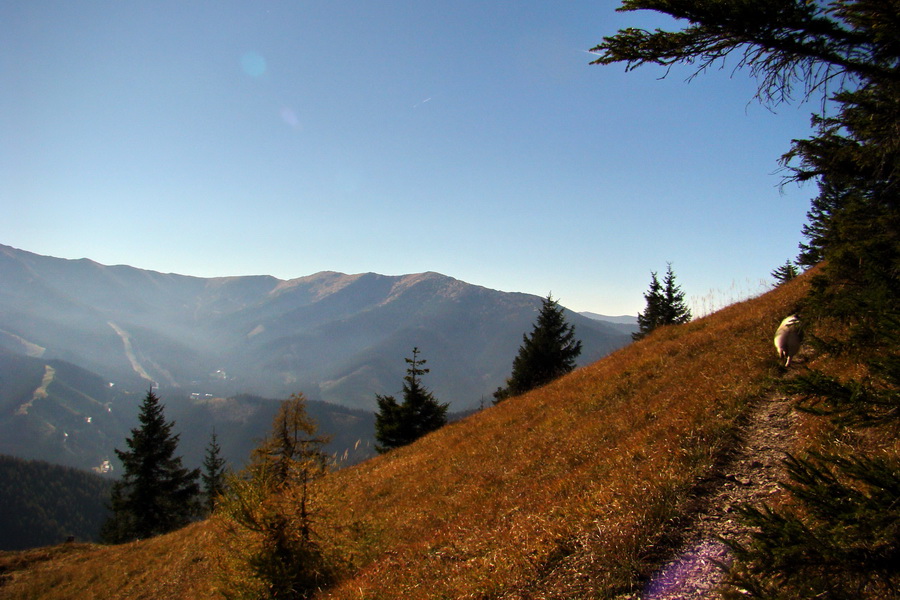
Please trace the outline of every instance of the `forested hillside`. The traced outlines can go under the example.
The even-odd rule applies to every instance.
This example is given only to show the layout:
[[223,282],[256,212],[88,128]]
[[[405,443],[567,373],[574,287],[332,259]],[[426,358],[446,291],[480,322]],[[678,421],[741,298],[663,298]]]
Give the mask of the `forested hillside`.
[[0,550],[15,550],[61,543],[72,537],[78,541],[97,541],[102,523],[108,517],[107,506],[112,480],[88,472],[34,460],[26,460],[0,455]]

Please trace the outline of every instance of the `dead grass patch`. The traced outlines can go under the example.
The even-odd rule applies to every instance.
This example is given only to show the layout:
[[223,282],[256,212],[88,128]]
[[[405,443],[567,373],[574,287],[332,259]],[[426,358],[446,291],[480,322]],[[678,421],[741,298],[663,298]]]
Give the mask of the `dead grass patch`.
[[33,562],[28,569],[14,572],[0,589],[0,598],[13,600],[42,599],[143,599],[168,600],[216,597],[211,584],[209,550],[214,544],[208,523],[197,523],[177,532],[149,540],[116,546],[79,545],[73,550],[67,550],[65,544],[48,550],[53,555],[49,560]]

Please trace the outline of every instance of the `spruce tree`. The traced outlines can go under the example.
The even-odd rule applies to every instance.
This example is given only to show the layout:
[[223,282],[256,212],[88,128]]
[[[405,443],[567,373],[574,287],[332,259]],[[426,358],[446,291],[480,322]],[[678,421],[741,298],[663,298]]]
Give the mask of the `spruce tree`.
[[691,312],[687,307],[684,299],[684,295],[679,286],[675,284],[675,276],[670,262],[667,267],[667,273],[661,284],[656,272],[651,272],[651,281],[649,289],[644,295],[646,306],[644,311],[638,314],[638,321],[639,331],[631,335],[634,340],[639,340],[658,327],[665,325],[682,324],[691,320]]
[[494,393],[495,401],[499,402],[509,397],[521,394],[546,384],[561,376],[571,372],[575,367],[577,358],[581,352],[581,341],[575,339],[574,327],[566,321],[563,308],[549,295],[542,302],[541,308],[530,335],[523,333],[523,343],[513,361],[511,376],[507,379],[505,388],[500,388]]
[[103,527],[102,535],[105,541],[118,543],[155,536],[184,526],[198,515],[199,469],[189,470],[182,466],[182,458],[175,455],[180,435],[171,433],[175,422],[165,422],[164,407],[150,389],[140,407],[138,418],[141,426],[131,430],[131,437],[126,439],[127,451],[114,450],[123,465],[124,473],[122,479],[114,484],[111,497],[111,516]]
[[393,396],[375,395],[378,406],[375,427],[378,452],[383,453],[391,449],[409,444],[430,432],[435,431],[446,424],[446,413],[449,405],[438,402],[433,395],[421,382],[422,375],[429,373],[429,369],[422,366],[428,361],[418,358],[419,348],[413,347],[412,358],[404,359],[408,366],[403,385],[403,402],[399,404]]
[[791,260],[787,260],[784,264],[772,271],[771,275],[776,281],[778,286],[798,276],[799,272],[795,264]]
[[212,514],[218,497],[224,493],[225,485],[226,460],[221,457],[221,449],[217,441],[217,435],[214,429],[206,450],[206,454],[203,465],[202,481],[207,511]]
[[686,304],[683,291],[675,283],[675,275],[672,269],[671,262],[667,264],[667,271],[663,284],[662,324],[667,325],[677,325],[686,323],[690,321],[692,316],[690,311]]
[[656,272],[651,272],[651,282],[648,291],[644,294],[645,302],[645,307],[644,311],[638,313],[637,319],[638,323],[639,331],[631,334],[634,341],[641,339],[661,324],[662,304],[663,300],[662,287],[660,283]]

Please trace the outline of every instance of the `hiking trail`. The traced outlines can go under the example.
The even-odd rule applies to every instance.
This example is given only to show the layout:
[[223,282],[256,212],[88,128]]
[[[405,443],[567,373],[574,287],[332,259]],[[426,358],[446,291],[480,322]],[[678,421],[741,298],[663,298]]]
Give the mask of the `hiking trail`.
[[695,514],[682,536],[683,542],[675,554],[659,567],[641,594],[629,597],[638,600],[714,600],[720,598],[718,591],[725,575],[715,562],[730,564],[732,560],[730,550],[718,537],[745,541],[749,534],[737,519],[737,507],[748,503],[758,505],[774,497],[783,489],[778,482],[787,480],[787,472],[783,462],[786,453],[790,450],[795,434],[796,414],[792,413],[791,399],[775,395],[760,399],[751,409],[741,435],[742,443],[710,489],[699,512]]

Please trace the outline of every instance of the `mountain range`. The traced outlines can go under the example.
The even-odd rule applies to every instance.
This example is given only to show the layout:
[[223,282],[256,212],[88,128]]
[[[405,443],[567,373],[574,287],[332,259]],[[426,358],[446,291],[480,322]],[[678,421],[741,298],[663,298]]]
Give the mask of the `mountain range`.
[[[205,278],[155,272],[127,266],[105,266],[87,259],[71,260],[42,256],[0,244],[0,349],[44,360],[62,360],[92,372],[123,388],[138,390],[154,385],[204,397],[226,397],[241,393],[280,398],[301,390],[310,398],[353,408],[373,410],[375,394],[398,394],[411,349],[418,346],[431,371],[425,382],[439,399],[458,411],[475,408],[505,381],[523,334],[530,331],[542,299],[533,295],[495,291],[432,272],[399,276],[322,272],[288,281],[269,276]],[[566,312],[584,348],[579,364],[587,364],[628,343],[630,326]]]
[[[457,414],[490,404],[491,394],[510,372],[512,360],[542,301],[536,296],[490,290],[435,273],[391,277],[372,273],[355,275],[326,272],[288,281],[262,276],[205,279],[78,260],[52,258],[0,245],[0,453],[117,474],[118,462],[112,449],[124,449],[125,438],[137,424],[137,408],[148,388],[155,387],[182,438],[178,449],[189,467],[200,467],[211,433],[216,431],[224,459],[237,468],[268,430],[279,403],[268,399],[303,392],[309,400],[307,408],[323,433],[333,438],[327,450],[348,464],[372,455],[375,394],[399,394],[410,350],[418,345],[431,370],[423,382]],[[633,325],[566,313],[584,347],[582,365],[628,343]]]

